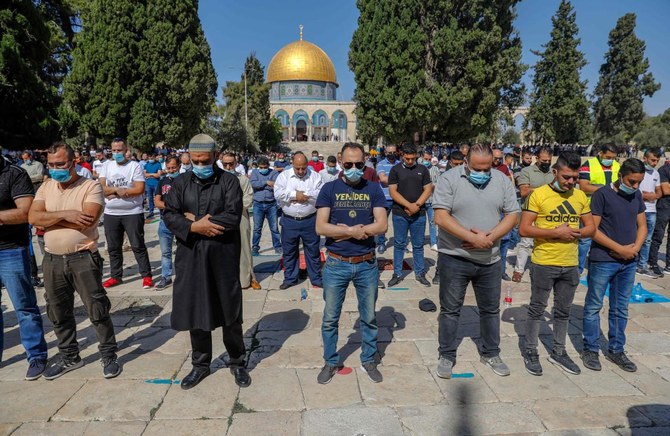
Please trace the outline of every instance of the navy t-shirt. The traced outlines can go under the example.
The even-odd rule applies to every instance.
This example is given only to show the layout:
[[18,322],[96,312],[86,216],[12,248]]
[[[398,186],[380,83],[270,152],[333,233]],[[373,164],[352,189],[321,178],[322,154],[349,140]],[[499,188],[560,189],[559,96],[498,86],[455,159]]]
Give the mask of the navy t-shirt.
[[[598,229],[611,239],[622,245],[629,245],[635,243],[637,232],[637,217],[639,213],[644,213],[646,209],[641,193],[638,189],[633,195],[627,195],[616,191],[608,184],[595,192],[592,197],[591,204],[592,215],[602,217]],[[624,261],[610,256],[609,250],[593,241],[590,253],[590,261],[599,261],[629,263],[637,260]]]
[[[362,179],[360,183],[355,186],[348,185],[344,180],[339,178],[322,186],[316,202],[316,208],[330,207],[330,216],[329,223],[336,225],[341,223],[349,226],[373,224],[374,220],[373,207],[385,208],[385,197],[380,184]],[[326,248],[336,254],[342,256],[361,256],[372,252],[375,248],[374,236],[363,240],[353,238],[338,242],[331,238],[326,238]]]

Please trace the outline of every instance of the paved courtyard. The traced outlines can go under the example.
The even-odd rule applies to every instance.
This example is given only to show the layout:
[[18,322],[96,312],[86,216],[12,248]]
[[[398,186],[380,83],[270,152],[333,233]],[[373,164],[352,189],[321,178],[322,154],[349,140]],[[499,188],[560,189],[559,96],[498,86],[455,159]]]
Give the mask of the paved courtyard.
[[[51,382],[22,380],[27,367],[12,307],[5,292],[2,299],[5,316],[5,361],[0,366],[0,434],[25,435],[47,434],[82,435],[87,434],[167,435],[186,434],[269,435],[445,435],[458,434],[643,435],[670,435],[670,303],[631,304],[627,350],[640,369],[635,373],[625,373],[604,359],[601,373],[583,369],[582,375],[568,375],[546,361],[550,330],[544,327],[540,353],[545,375],[536,378],[525,371],[520,351],[530,291],[527,272],[521,284],[503,283],[503,296],[508,285],[512,287],[513,305],[501,310],[501,351],[513,374],[500,378],[479,362],[477,346],[479,327],[474,295],[468,291],[460,325],[461,342],[454,378],[447,381],[436,377],[437,345],[437,313],[419,311],[418,302],[427,297],[439,305],[437,285],[426,289],[415,281],[413,273],[394,289],[380,290],[377,307],[384,382],[374,385],[360,369],[357,306],[353,289],[349,289],[340,326],[340,346],[346,368],[327,385],[318,385],[315,378],[322,364],[320,328],[324,305],[320,289],[314,289],[306,283],[281,291],[282,274],[267,231],[263,236],[263,255],[254,259],[262,291],[244,291],[244,325],[253,385],[245,389],[238,388],[226,366],[220,328],[215,335],[215,373],[191,391],[183,391],[177,383],[191,370],[188,333],[170,330],[171,290],[143,290],[131,251],[124,252],[127,271],[124,284],[109,291],[123,372],[117,379],[103,380],[95,334],[79,301],[76,311],[84,367]],[[581,319],[586,287],[579,285],[572,312],[568,353],[576,359],[581,348]],[[157,221],[146,225],[147,241],[155,277],[160,274],[160,254],[156,235]],[[670,278],[639,280],[647,290],[670,297]],[[46,336],[51,355],[56,354],[56,338],[44,313]],[[430,280],[433,276],[436,255],[426,245]],[[380,277],[387,283],[392,271],[384,269]],[[43,288],[38,290],[39,301],[44,314]],[[392,248],[380,258],[392,259]],[[307,289],[307,298],[301,301],[301,288]],[[103,242],[101,254],[108,259]]]

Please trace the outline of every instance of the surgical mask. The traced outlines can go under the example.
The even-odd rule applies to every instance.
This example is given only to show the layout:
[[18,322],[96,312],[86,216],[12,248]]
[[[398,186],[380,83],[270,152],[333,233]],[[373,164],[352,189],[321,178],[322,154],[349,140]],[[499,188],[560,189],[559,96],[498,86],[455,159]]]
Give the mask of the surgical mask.
[[649,171],[653,171],[655,168],[654,167],[650,165],[645,163],[645,168]]
[[552,185],[553,189],[558,192],[560,193],[564,193],[568,191],[564,189],[563,189],[558,181],[559,180],[555,180]]
[[72,176],[69,168],[65,168],[67,169],[49,169],[49,174],[52,179],[58,182],[62,183],[66,183],[71,180]]
[[209,164],[211,165],[193,165],[193,169],[192,170],[195,175],[200,179],[207,179],[209,178],[214,174],[213,165]]
[[538,164],[539,168],[542,172],[547,173],[549,170],[551,165],[550,163],[542,162]]
[[318,156],[313,156],[312,159],[315,163],[316,162],[319,160]]
[[189,170],[193,167],[192,166],[191,164],[183,164],[182,163],[181,168],[185,170]]
[[24,161],[26,165],[30,165],[32,164],[32,160],[28,159]]
[[431,162],[429,161],[424,161],[423,164],[425,166],[428,168],[432,167],[431,166]]
[[264,169],[259,169],[259,172],[263,175],[267,175],[270,171],[270,169],[268,168],[262,168]]
[[600,161],[602,165],[607,167],[611,167],[613,163],[613,159],[600,159]]
[[125,159],[124,153],[112,153],[112,156],[114,160],[118,163],[120,163],[124,161]]
[[332,175],[339,173],[337,167],[329,167],[331,166],[327,167],[327,172]]
[[156,162],[155,159],[149,159],[148,162],[151,163],[155,163]]
[[174,178],[178,176],[180,174],[177,172],[173,173],[167,173],[167,176],[170,178]]
[[162,163],[166,160],[164,158],[160,158],[159,157],[158,162]]
[[474,184],[478,185],[482,185],[486,183],[490,180],[491,176],[491,171],[477,171],[470,169],[470,173],[467,178]]
[[628,195],[632,195],[638,190],[635,188],[630,187],[621,181],[619,184],[619,190],[625,194]]
[[352,167],[352,168],[344,170],[344,175],[346,179],[354,183],[359,181],[363,175],[364,174],[364,170],[362,169],[358,169],[354,167]]

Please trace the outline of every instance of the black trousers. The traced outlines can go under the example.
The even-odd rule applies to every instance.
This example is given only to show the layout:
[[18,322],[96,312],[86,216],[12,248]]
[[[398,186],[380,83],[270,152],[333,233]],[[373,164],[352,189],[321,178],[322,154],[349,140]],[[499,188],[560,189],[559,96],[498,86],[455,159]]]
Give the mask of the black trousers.
[[143,277],[151,277],[151,268],[144,237],[144,216],[142,212],[140,214],[120,216],[105,214],[104,223],[107,245],[110,261],[111,277],[121,281],[123,274],[123,255],[122,248],[124,231],[128,236],[130,244],[139,268],[140,275]]
[[[670,222],[670,208],[664,208],[662,209],[657,209],[656,223],[653,232],[648,261],[650,267],[658,266],[658,254],[667,230],[670,238],[670,227],[667,226]],[[666,266],[670,266],[670,250],[666,250],[665,262]]]
[[[189,330],[192,349],[192,363],[193,367],[209,368],[212,358],[212,332],[198,329]],[[230,357],[230,367],[240,366],[244,366],[245,345],[243,340],[242,323],[236,323],[229,326],[223,326],[223,343]]]
[[99,254],[86,251],[66,256],[62,256],[45,253],[43,268],[47,309],[47,315],[53,325],[58,341],[59,352],[71,357],[77,356],[79,352],[76,331],[76,321],[74,315],[74,291],[78,293],[86,309],[95,330],[99,344],[99,350],[102,357],[114,357],[117,350],[114,328],[110,316],[111,303],[102,284],[102,259]]

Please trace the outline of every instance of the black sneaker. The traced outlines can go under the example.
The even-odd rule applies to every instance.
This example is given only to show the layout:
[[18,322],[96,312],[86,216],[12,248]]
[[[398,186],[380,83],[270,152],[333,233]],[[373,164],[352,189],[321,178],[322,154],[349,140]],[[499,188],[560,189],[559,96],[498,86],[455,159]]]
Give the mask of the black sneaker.
[[655,279],[658,278],[662,277],[662,275],[660,276],[653,271],[647,268],[638,268],[636,272],[636,274]]
[[25,376],[25,380],[32,381],[38,379],[44,372],[46,368],[47,364],[47,359],[34,359],[29,363],[29,367]]
[[378,288],[384,289],[386,288],[385,284],[380,280],[382,279],[379,279],[378,282]]
[[121,367],[118,361],[116,356],[101,358],[101,364],[103,368],[103,372],[104,378],[108,379],[113,378],[117,376],[121,373]]
[[155,286],[154,285],[155,289],[161,290],[166,288],[171,285],[172,285],[172,279],[170,278],[161,277],[161,278]]
[[420,275],[416,276],[416,281],[425,286],[425,287],[429,287],[431,286],[430,282],[426,279],[425,275]]
[[670,265],[667,265],[663,270],[663,272],[668,273],[670,273]]
[[339,370],[341,367],[337,365],[333,365],[325,364],[320,372],[317,377],[317,382],[320,384],[326,384],[330,382],[334,376]]
[[432,280],[432,284],[437,285],[439,285],[439,273],[436,273],[433,279]]
[[626,355],[625,352],[615,353],[611,352],[607,352],[605,355],[606,358],[617,365],[623,370],[627,372],[636,372],[637,368],[636,364],[631,361]]
[[43,281],[38,277],[33,277],[31,280],[34,288],[39,288],[43,287]]
[[48,361],[46,370],[44,371],[43,376],[46,380],[53,380],[71,371],[82,367],[84,364],[80,356],[71,357],[59,354]]
[[552,352],[548,358],[551,363],[557,366],[566,372],[570,374],[577,375],[581,373],[581,370],[577,364],[569,357],[565,351],[563,353],[559,354]]
[[668,273],[670,273],[670,271],[667,266],[664,270],[661,270],[659,266],[657,265],[654,266],[650,268],[653,274],[656,275],[657,278],[661,278],[664,277],[664,271]]
[[363,364],[362,365],[362,369],[368,376],[371,381],[375,383],[379,383],[383,381],[383,377],[381,373],[377,368],[377,364],[374,362],[368,362]]
[[543,374],[542,367],[539,360],[539,356],[536,350],[531,349],[526,351],[524,355],[524,361],[526,370],[531,374],[536,376],[540,376]]
[[510,281],[512,280],[510,276],[506,273],[503,273],[502,276],[502,280],[505,281]]
[[394,274],[391,279],[388,283],[387,285],[388,287],[392,287],[400,283],[402,280],[400,277]]
[[581,353],[581,358],[585,367],[592,370],[596,371],[600,371],[602,368],[600,363],[599,358],[598,352],[590,351],[586,350]]

